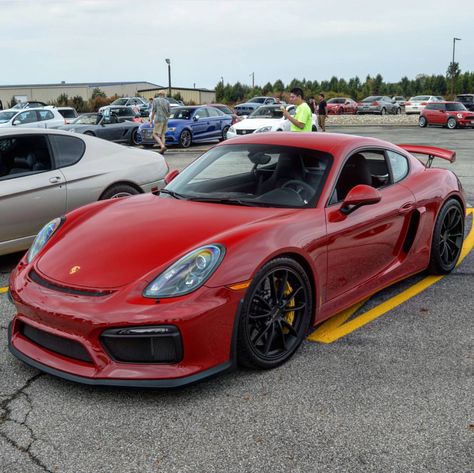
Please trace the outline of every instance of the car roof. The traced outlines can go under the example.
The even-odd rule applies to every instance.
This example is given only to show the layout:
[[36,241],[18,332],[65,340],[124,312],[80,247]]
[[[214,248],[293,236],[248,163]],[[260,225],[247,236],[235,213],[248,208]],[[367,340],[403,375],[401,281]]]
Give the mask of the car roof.
[[7,136],[30,135],[34,135],[39,134],[37,135],[52,134],[59,134],[69,136],[81,137],[81,135],[73,134],[69,131],[61,130],[57,129],[39,128],[27,128],[10,127],[6,128],[0,128],[0,137]]

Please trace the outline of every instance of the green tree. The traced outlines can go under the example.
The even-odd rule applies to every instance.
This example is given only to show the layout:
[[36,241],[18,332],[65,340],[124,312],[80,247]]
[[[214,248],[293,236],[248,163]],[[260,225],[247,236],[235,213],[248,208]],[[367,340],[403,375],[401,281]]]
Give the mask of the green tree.
[[94,99],[98,97],[106,98],[107,97],[105,93],[99,88],[94,88],[91,95],[91,99]]
[[273,92],[273,87],[271,83],[270,82],[266,82],[268,83],[264,85],[262,89],[262,93],[263,95],[267,95]]
[[69,105],[69,101],[68,96],[66,93],[61,93],[56,100],[56,105],[61,106],[67,106]]
[[277,79],[273,85],[273,91],[276,92],[281,92],[285,91],[285,86],[283,82],[279,79],[278,80]]

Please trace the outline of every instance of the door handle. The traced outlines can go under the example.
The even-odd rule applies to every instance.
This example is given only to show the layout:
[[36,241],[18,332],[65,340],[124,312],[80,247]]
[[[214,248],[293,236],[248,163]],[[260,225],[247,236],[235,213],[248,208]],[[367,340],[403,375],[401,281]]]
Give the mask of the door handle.
[[409,202],[405,203],[399,208],[398,213],[401,215],[406,214],[413,210],[415,207],[415,203],[413,202]]
[[49,179],[50,184],[51,182],[52,184],[57,183],[61,181],[61,177],[59,176],[54,176]]

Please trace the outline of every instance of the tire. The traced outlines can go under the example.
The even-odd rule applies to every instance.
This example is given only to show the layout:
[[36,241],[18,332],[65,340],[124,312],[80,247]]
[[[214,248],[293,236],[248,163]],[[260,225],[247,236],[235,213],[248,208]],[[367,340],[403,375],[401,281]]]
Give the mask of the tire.
[[118,185],[113,185],[104,191],[99,200],[104,200],[114,198],[125,197],[138,194],[140,192],[132,186],[125,184],[116,184]]
[[337,115],[342,115],[344,111],[342,107],[337,110]]
[[427,120],[424,116],[420,116],[419,119],[419,126],[423,128],[427,126],[428,124]]
[[192,136],[190,131],[188,130],[183,130],[180,135],[179,142],[180,146],[183,148],[187,148],[191,145],[192,141]]
[[382,115],[386,115],[386,109],[383,107],[381,110],[380,114]]
[[431,248],[430,261],[428,269],[431,274],[446,274],[452,271],[456,265],[460,255],[463,243],[465,216],[461,205],[456,199],[449,199],[443,206],[438,215],[434,228]]
[[310,281],[306,273],[299,263],[289,258],[277,258],[265,264],[254,277],[245,297],[239,321],[237,347],[237,358],[240,365],[255,369],[272,369],[286,362],[296,351],[305,338],[310,323],[313,303]]
[[396,110],[395,114],[398,115],[400,115],[402,112],[400,107],[399,106]]
[[448,129],[453,129],[457,128],[457,122],[455,118],[451,117],[450,117],[447,122],[447,125]]
[[142,140],[141,141],[141,137],[138,133],[138,128],[134,128],[136,129],[132,130],[130,142],[130,144],[135,145],[140,145]]
[[225,141],[227,138],[227,133],[230,127],[229,126],[225,126],[223,130],[222,131],[222,138],[221,136],[220,141]]

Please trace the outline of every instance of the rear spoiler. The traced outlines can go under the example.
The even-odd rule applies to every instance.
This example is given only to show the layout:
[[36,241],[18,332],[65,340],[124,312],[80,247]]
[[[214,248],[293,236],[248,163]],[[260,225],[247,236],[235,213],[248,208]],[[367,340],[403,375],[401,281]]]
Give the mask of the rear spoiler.
[[398,144],[399,147],[410,153],[428,155],[428,160],[425,167],[430,167],[435,157],[447,160],[451,163],[455,162],[456,158],[456,152],[451,150],[430,146],[417,145],[407,144]]

